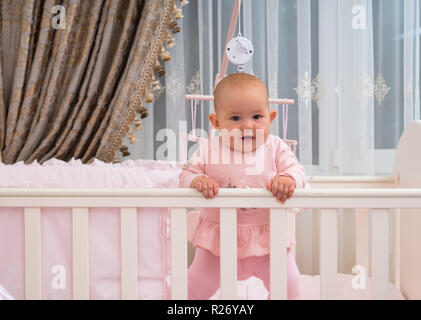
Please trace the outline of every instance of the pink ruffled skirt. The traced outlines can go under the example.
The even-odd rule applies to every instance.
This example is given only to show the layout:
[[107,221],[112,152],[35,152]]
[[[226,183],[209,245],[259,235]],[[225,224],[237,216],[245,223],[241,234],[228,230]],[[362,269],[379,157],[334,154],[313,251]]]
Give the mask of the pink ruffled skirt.
[[[270,254],[270,236],[269,213],[269,209],[262,209],[250,210],[250,212],[243,212],[240,208],[237,211],[237,255],[238,259],[253,256],[262,256]],[[209,250],[213,255],[220,256],[220,236],[219,213],[219,209],[202,209],[189,212],[188,217],[188,239],[194,246]],[[293,238],[288,234],[287,248],[296,244]]]

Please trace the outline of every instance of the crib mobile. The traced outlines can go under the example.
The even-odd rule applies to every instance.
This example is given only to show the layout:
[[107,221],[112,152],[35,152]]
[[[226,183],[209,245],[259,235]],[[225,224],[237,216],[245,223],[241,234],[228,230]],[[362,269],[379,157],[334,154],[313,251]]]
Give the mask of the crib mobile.
[[[252,59],[254,52],[254,47],[250,40],[242,36],[241,31],[241,16],[239,15],[239,11],[241,4],[241,0],[236,0],[234,6],[229,29],[227,36],[227,40],[220,71],[216,76],[214,85],[214,89],[220,81],[226,77],[227,66],[229,61],[237,66],[237,72],[244,72],[244,64],[248,62]],[[183,155],[188,156],[187,151],[187,141],[196,142],[204,142],[208,140],[206,139],[195,135],[197,106],[198,101],[213,101],[214,99],[213,95],[205,95],[187,94],[184,99],[192,101],[191,102],[192,134],[180,133],[179,136],[184,138],[184,143],[182,143],[184,149],[182,153]],[[294,99],[273,99],[269,98],[269,104],[282,104],[283,139],[282,140],[291,147],[292,151],[296,153],[297,140],[287,140],[288,107],[288,105],[294,104]],[[237,17],[239,21],[238,25],[239,31],[238,36],[234,38],[233,37],[235,26],[237,22]],[[217,130],[211,130],[216,133]]]

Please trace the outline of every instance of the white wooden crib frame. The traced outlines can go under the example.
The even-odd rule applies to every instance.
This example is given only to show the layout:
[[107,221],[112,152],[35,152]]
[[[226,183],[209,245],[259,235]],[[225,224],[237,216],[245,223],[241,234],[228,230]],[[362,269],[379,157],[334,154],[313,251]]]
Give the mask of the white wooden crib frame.
[[[164,204],[170,208],[171,216],[171,299],[187,299],[187,208],[196,207],[221,207],[221,300],[236,299],[237,270],[236,249],[236,207],[255,207],[257,202],[261,208],[270,208],[270,275],[270,285],[271,299],[286,299],[286,260],[287,208],[320,208],[320,289],[321,299],[335,299],[337,295],[337,208],[371,209],[371,270],[373,299],[388,299],[389,265],[389,210],[393,209],[398,220],[400,208],[421,208],[421,189],[401,189],[393,188],[394,181],[392,177],[309,177],[308,182],[312,188],[308,189],[297,189],[292,197],[282,206],[269,191],[262,189],[220,189],[219,195],[210,201],[205,199],[194,189],[77,189],[0,189],[0,207],[24,207],[25,235],[25,299],[41,299],[41,207],[72,207],[73,275],[73,299],[89,299],[89,207],[121,207],[121,299],[138,299],[137,280],[138,269],[137,260],[137,207],[160,207]],[[367,252],[368,243],[357,245],[357,260]],[[357,214],[357,234],[368,227],[366,221],[359,219]],[[395,285],[399,285],[399,268],[395,268]],[[399,250],[394,250],[394,262],[399,261]],[[355,188],[337,189],[351,186]]]

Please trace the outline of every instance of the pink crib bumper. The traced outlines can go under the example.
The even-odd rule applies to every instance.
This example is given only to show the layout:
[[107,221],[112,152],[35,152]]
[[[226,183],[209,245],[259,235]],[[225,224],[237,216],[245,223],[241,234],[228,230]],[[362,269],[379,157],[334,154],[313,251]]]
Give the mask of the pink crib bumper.
[[[22,162],[11,165],[0,164],[0,187],[9,187],[23,188],[27,187],[72,188],[84,187],[91,188],[177,188],[181,166],[174,162],[146,160],[128,160],[118,164],[109,164],[96,160],[88,165],[73,159],[68,162],[52,159],[41,165],[36,162],[25,166]],[[42,208],[41,222],[42,270],[42,299],[72,299],[72,221],[71,208]],[[118,208],[91,208],[89,217],[90,257],[90,299],[120,299],[120,217]],[[139,273],[138,298],[143,299],[165,299],[167,294],[166,279],[169,269],[167,265],[168,246],[167,225],[168,212],[167,208],[138,208],[138,257]],[[0,282],[15,299],[24,299],[24,208],[0,208]]]
[[22,161],[11,165],[6,165],[0,162],[0,187],[27,187],[76,188],[80,187],[89,188],[141,188],[152,187],[156,188],[165,187],[178,187],[178,176],[175,174],[181,172],[181,165],[175,162],[147,160],[127,160],[118,164],[105,163],[96,159],[91,164],[84,164],[79,160],[71,159],[68,163],[54,158],[45,162],[41,165],[36,161],[26,166]]

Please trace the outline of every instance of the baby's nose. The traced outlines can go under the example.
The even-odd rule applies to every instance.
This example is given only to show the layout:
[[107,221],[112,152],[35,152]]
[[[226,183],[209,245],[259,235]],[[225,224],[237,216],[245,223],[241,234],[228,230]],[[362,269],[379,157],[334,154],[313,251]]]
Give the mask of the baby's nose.
[[248,119],[244,121],[243,124],[243,130],[250,129],[254,128],[253,127],[253,121],[252,121]]

